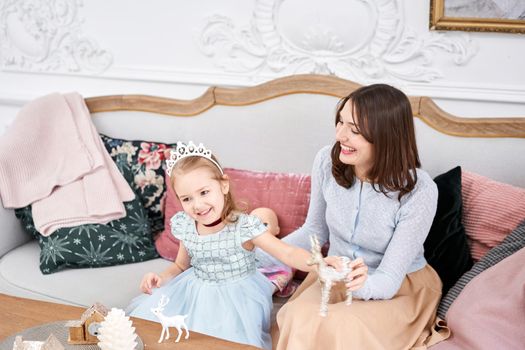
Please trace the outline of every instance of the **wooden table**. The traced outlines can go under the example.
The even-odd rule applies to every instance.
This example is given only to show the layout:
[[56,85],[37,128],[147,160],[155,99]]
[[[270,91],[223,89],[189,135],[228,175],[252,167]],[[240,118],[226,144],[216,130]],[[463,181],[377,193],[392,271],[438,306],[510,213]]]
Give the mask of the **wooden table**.
[[[9,296],[0,293],[0,341],[8,337],[25,329],[52,322],[79,319],[85,308],[28,299]],[[169,340],[159,344],[157,342],[159,338],[161,330],[160,324],[140,319],[132,318],[133,325],[144,343],[145,350],[166,349],[172,349],[175,345],[177,349],[221,350],[240,349],[246,350],[259,349],[252,346],[235,343],[208,336],[195,332],[190,332],[190,336],[188,340],[184,340],[182,335],[180,343],[175,343],[177,333],[176,329],[170,330],[171,336]]]

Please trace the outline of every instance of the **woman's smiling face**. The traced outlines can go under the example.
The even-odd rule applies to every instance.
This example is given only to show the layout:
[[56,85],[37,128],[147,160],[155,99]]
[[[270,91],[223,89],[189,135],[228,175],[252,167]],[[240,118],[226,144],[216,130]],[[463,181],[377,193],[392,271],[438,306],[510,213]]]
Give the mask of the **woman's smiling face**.
[[340,161],[345,164],[353,165],[356,176],[362,180],[366,179],[368,171],[371,169],[374,163],[374,150],[373,145],[369,142],[360,134],[353,115],[352,104],[351,99],[345,103],[345,104],[339,114],[340,118],[336,126],[336,140],[341,144],[341,150],[339,156]]

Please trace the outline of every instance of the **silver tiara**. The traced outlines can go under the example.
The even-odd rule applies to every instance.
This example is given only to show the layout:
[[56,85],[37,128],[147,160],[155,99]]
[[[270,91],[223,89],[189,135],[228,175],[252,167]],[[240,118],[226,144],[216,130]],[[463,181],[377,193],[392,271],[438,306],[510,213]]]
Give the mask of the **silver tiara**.
[[175,150],[171,149],[170,152],[170,159],[166,160],[167,168],[166,173],[171,177],[172,170],[175,164],[182,159],[188,157],[192,156],[196,156],[203,157],[207,159],[217,166],[221,173],[224,174],[223,170],[219,164],[212,158],[212,154],[211,150],[206,149],[202,143],[197,146],[190,140],[187,145],[182,142],[177,142]]

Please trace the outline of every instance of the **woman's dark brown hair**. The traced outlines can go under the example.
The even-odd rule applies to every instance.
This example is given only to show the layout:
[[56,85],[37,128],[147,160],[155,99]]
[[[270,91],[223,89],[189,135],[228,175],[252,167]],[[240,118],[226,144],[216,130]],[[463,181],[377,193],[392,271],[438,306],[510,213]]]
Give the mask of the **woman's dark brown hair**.
[[[399,199],[414,188],[417,181],[417,175],[415,169],[421,167],[416,143],[412,109],[408,98],[403,92],[391,86],[384,84],[375,84],[359,88],[338,102],[335,121],[336,125],[341,119],[340,113],[346,103],[351,103],[353,121],[359,133],[374,146],[374,163],[366,178],[371,179],[374,190],[384,193],[395,191],[399,191]],[[339,158],[341,150],[340,142],[336,142],[331,150],[332,168],[332,173],[338,184],[346,188],[351,187],[355,180],[355,173],[353,165],[344,164]]]

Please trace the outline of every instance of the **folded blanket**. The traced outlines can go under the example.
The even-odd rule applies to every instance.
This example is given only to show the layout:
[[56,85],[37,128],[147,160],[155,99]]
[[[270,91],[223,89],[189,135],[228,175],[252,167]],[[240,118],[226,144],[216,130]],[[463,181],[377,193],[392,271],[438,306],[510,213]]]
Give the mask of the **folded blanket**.
[[132,200],[135,195],[107,153],[93,124],[88,110],[82,97],[76,93],[62,95],[54,93],[35,100],[24,106],[13,123],[0,139],[0,197],[5,208],[19,208],[32,204],[33,216],[35,228],[46,237],[59,228],[75,226],[88,223],[105,223],[126,216],[126,211],[122,202]]

